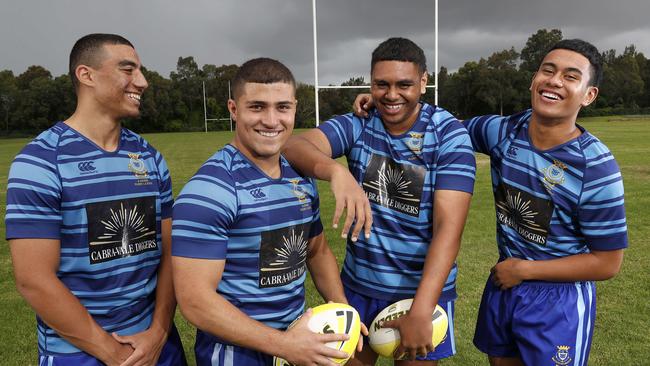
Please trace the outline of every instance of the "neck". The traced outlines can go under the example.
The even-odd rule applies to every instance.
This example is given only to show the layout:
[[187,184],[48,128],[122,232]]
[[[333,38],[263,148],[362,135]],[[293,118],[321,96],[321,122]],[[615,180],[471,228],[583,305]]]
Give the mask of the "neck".
[[384,122],[384,126],[388,133],[394,136],[398,136],[403,134],[410,130],[417,120],[419,116],[422,106],[419,102],[417,107],[412,114],[408,119],[399,124],[395,125],[388,124]]
[[280,153],[270,156],[257,156],[252,153],[247,149],[243,148],[236,139],[229,143],[239,150],[242,154],[248,158],[250,162],[256,166],[269,177],[273,179],[277,179],[281,177]]
[[559,120],[552,120],[541,118],[533,113],[529,126],[528,133],[532,144],[538,149],[543,150],[547,150],[565,143],[581,135],[582,133],[576,124],[576,115],[574,118]]
[[111,152],[118,148],[121,129],[120,121],[99,112],[95,109],[89,108],[84,108],[78,104],[75,113],[63,122],[68,125],[104,150]]

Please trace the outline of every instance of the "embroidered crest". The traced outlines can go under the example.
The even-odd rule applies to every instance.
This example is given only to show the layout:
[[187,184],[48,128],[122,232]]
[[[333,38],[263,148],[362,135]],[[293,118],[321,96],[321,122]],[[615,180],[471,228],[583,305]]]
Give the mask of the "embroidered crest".
[[568,365],[572,360],[569,354],[569,351],[570,347],[568,346],[557,346],[556,354],[552,357],[552,361],[556,363],[556,366],[561,366]]

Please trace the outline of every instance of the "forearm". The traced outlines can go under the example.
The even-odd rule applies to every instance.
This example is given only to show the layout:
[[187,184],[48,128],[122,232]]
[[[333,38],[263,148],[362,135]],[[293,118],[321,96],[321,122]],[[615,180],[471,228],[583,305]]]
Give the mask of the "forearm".
[[92,355],[107,364],[115,364],[125,360],[130,353],[131,348],[120,344],[98,325],[85,308],[58,278],[44,281],[39,280],[38,283],[30,283],[17,280],[17,286],[20,293],[35,311],[41,319],[59,335],[80,349]]
[[422,278],[418,287],[412,307],[411,311],[417,314],[426,314],[430,316],[438,303],[441,294],[445,284],[458,253],[460,245],[460,238],[452,238],[441,235],[435,235],[428,250],[423,270]]
[[519,263],[521,270],[523,280],[538,280],[558,282],[591,281],[607,280],[615,276],[620,269],[622,262],[623,254],[623,250],[616,250],[609,252],[598,252],[579,254],[551,260],[523,260]]
[[163,245],[161,259],[157,274],[156,301],[155,309],[152,322],[150,329],[154,329],[162,332],[166,338],[170,328],[176,306],[176,302],[173,285],[171,262],[171,219],[167,219],[162,221]]
[[326,243],[323,243],[321,248],[315,249],[313,255],[309,258],[307,263],[311,277],[317,290],[326,302],[330,301],[347,304],[347,300],[345,296],[340,278],[339,269],[335,257]]
[[327,181],[331,181],[333,175],[340,169],[348,170],[331,158],[331,152],[328,152],[326,147],[318,146],[301,135],[296,136],[292,136],[284,146],[282,153],[292,166],[296,168],[305,175]]
[[202,330],[234,344],[272,355],[284,354],[286,346],[283,341],[282,332],[253,319],[238,309],[216,292],[206,293],[199,293],[198,291],[187,296],[179,297],[179,306],[182,313],[193,325]]

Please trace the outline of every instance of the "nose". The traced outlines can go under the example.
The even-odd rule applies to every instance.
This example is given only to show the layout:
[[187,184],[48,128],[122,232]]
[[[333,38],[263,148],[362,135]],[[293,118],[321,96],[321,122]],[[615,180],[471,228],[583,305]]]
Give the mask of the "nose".
[[399,98],[398,91],[397,93],[397,89],[395,86],[392,86],[388,87],[385,97],[388,100],[395,100]]
[[275,108],[268,108],[266,112],[262,117],[262,125],[267,128],[274,128],[280,124],[281,115],[280,114]]
[[563,85],[562,75],[560,72],[556,72],[548,79],[548,83],[553,86],[556,87],[562,87]]
[[141,90],[143,90],[147,88],[148,87],[148,83],[144,75],[140,69],[139,68],[135,74],[133,81],[134,86],[135,86]]

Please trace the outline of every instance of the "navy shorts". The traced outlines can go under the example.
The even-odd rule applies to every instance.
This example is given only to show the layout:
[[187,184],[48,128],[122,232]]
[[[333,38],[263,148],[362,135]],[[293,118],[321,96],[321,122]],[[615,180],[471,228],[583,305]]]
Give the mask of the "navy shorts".
[[[371,298],[356,292],[344,286],[345,294],[350,305],[354,307],[359,313],[361,322],[365,324],[368,328],[378,313],[385,308],[396,301],[390,301]],[[448,316],[448,329],[444,339],[435,349],[433,352],[428,353],[426,357],[416,357],[416,360],[437,360],[453,356],[456,352],[454,333],[454,307],[455,301],[450,301],[438,303],[444,309]],[[367,337],[364,336],[364,347],[369,344]]]
[[474,343],[477,348],[490,356],[501,357],[518,357],[527,365],[569,365],[578,366],[587,365],[593,332],[596,308],[596,291],[594,282],[581,282],[559,283],[536,281],[525,282],[508,290],[500,290],[489,278],[485,287],[479,311],[474,339]]
[[[172,325],[166,344],[164,345],[157,363],[158,366],[186,366],[187,364],[183,348],[178,331],[174,325]],[[39,354],[39,366],[104,366],[104,364],[92,356],[86,353],[79,353],[72,355],[49,355]]]
[[238,366],[242,365],[251,366],[271,366],[273,363],[273,357],[269,355],[250,349],[224,343],[219,343],[214,337],[198,332],[195,347],[195,353],[197,366]]

